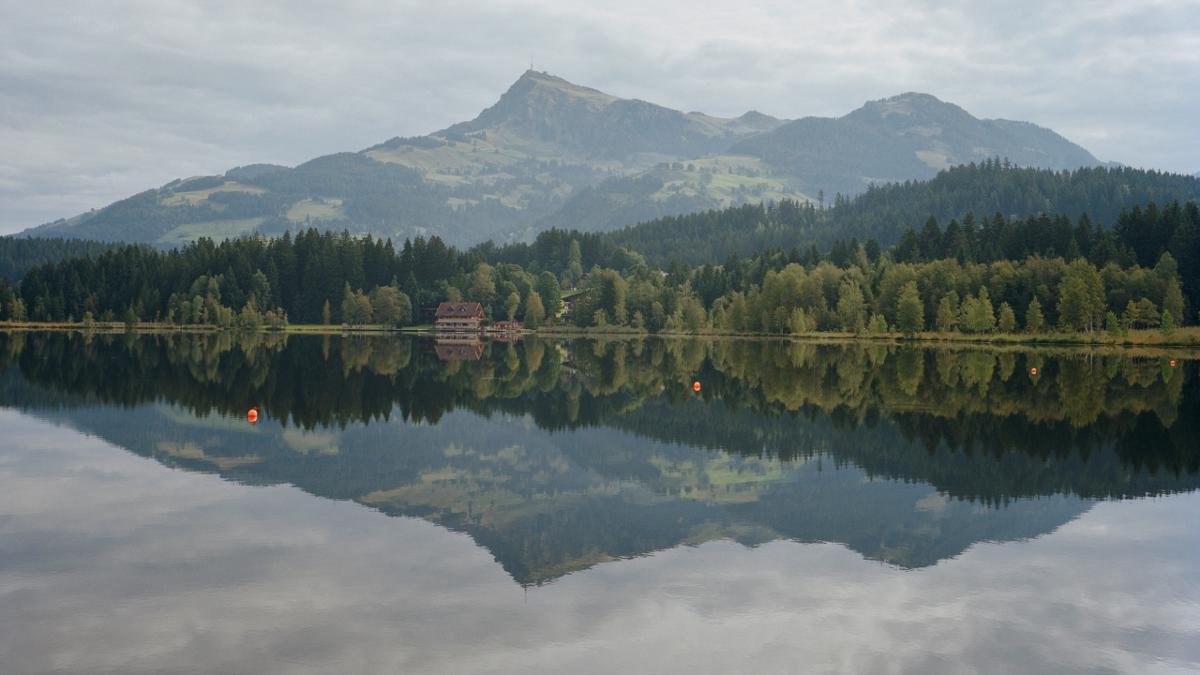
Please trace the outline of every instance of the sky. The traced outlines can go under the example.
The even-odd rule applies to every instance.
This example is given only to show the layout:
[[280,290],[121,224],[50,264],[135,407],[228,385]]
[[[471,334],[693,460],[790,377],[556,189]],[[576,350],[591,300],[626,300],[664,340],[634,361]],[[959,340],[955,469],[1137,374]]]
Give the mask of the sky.
[[734,116],[752,108],[781,117],[838,116],[872,100],[908,91],[922,91],[958,104],[977,116],[1026,120],[1052,128],[1103,160],[1185,173],[1200,172],[1200,7],[1196,0],[1089,0],[938,3],[920,0],[706,2],[702,0],[429,2],[340,2],[113,0],[106,3],[0,0],[0,234],[80,213],[180,177],[220,173],[239,165],[263,161],[293,165],[323,154],[361,149],[395,136],[421,135],[475,117],[530,66],[611,93],[682,109]]

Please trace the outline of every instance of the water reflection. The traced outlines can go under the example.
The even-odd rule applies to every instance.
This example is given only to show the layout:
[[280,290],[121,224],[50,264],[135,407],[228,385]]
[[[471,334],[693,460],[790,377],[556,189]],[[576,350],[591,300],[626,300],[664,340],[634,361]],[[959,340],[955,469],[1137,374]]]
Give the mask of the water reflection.
[[[1103,500],[1192,491],[1200,484],[1195,363],[1163,358],[1039,351],[929,350],[898,347],[726,341],[547,341],[447,344],[404,338],[177,335],[144,337],[16,334],[0,336],[0,404],[60,421],[160,463],[251,484],[291,484],[320,497],[357,502],[391,515],[415,516],[471,536],[520,584],[540,584],[603,561],[720,539],[755,545],[778,539],[838,542],[863,556],[904,568],[924,567],[959,554],[977,542],[1027,539],[1052,531]],[[244,422],[251,404],[264,414],[256,426]]]

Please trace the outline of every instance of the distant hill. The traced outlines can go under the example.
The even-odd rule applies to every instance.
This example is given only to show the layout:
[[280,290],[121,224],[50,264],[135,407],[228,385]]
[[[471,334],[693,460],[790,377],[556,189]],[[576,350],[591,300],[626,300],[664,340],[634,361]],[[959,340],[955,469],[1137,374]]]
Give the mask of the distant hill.
[[22,238],[6,236],[0,238],[0,277],[13,282],[20,281],[28,270],[36,266],[77,257],[90,257],[94,258],[115,247],[118,244],[84,240],[52,238]]
[[810,192],[856,194],[866,189],[869,185],[932,177],[941,169],[995,157],[1005,158],[1019,166],[1068,169],[1101,164],[1092,154],[1050,130],[1025,122],[977,119],[959,107],[926,94],[909,93],[869,103],[837,119],[808,117],[790,122],[757,137],[737,143],[730,152],[759,157],[776,170],[795,177],[800,188]]
[[636,99],[624,99],[533,70],[524,73],[496,102],[473,119],[425,136],[392,139],[363,150],[323,156],[294,167],[258,164],[234,168],[222,175],[179,179],[96,210],[27,230],[25,236],[82,238],[173,245],[206,236],[218,239],[252,233],[271,235],[309,226],[402,238],[436,234],[452,244],[526,240],[553,226],[601,232],[646,219],[776,199],[817,200],[820,194],[858,194],[873,183],[928,178],[949,165],[991,157],[1007,157],[1017,164],[1059,169],[1098,165],[1096,157],[1052,132],[1028,123],[977,119],[956,106],[923,94],[909,94],[870,103],[838,119],[806,118],[789,122],[753,111],[732,119],[679,111]]
[[674,261],[690,264],[721,263],[731,254],[746,256],[765,250],[816,247],[826,251],[837,239],[874,239],[883,246],[893,245],[908,226],[919,230],[930,215],[943,224],[972,212],[978,218],[999,213],[1008,218],[1064,213],[1073,218],[1085,213],[1098,226],[1113,226],[1121,211],[1153,202],[1164,204],[1174,201],[1200,200],[1200,181],[1196,177],[1128,168],[1092,167],[1069,172],[1010,167],[994,160],[944,170],[928,181],[910,181],[873,188],[824,210],[785,201],[772,206],[753,204],[651,220],[602,235],[609,247],[625,247],[638,252],[653,264],[664,265]]

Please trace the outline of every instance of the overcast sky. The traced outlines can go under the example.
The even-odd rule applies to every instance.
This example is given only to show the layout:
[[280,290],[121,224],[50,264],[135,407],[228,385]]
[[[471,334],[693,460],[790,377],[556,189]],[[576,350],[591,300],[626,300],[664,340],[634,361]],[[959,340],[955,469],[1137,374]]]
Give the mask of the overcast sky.
[[1052,128],[1106,160],[1189,173],[1200,168],[1200,4],[1197,0],[945,3],[899,0],[824,3],[613,0],[603,3],[545,2],[194,2],[187,0],[30,3],[0,0],[0,232],[10,232],[93,208],[179,177],[217,173],[252,161],[294,164],[322,154],[362,148],[394,136],[423,134],[472,117],[492,103],[529,65],[623,97],[637,97],[675,108],[733,116],[751,108],[783,117],[842,114],[870,100],[915,89],[955,102],[977,116],[1027,120]]

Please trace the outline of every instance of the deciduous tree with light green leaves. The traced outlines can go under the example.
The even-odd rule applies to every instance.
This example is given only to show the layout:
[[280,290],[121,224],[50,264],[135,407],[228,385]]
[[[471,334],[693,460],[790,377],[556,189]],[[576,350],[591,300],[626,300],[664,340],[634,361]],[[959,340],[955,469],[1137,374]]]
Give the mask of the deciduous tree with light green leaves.
[[547,317],[557,317],[562,308],[562,297],[560,284],[554,274],[550,272],[542,272],[538,277],[536,285],[536,291],[539,295],[543,304],[545,311]]
[[863,294],[858,284],[851,280],[843,283],[839,288],[837,307],[837,315],[842,329],[849,332],[860,333],[864,331],[866,319],[866,309]]
[[872,316],[868,326],[868,331],[873,334],[883,334],[888,333],[890,329],[885,318],[882,314],[877,313]]
[[1108,311],[1105,316],[1105,326],[1108,333],[1112,335],[1121,335],[1124,331],[1124,326],[1114,311]]
[[1161,315],[1156,305],[1147,298],[1141,298],[1137,301],[1129,300],[1123,313],[1123,318],[1125,325],[1131,328],[1149,328],[1158,327],[1161,322]]
[[1092,332],[1100,325],[1107,307],[1103,280],[1095,266],[1081,258],[1070,263],[1059,286],[1059,304],[1058,308],[1060,328],[1068,330]]
[[371,322],[373,317],[373,310],[370,300],[361,289],[352,292],[348,284],[344,288],[343,298],[341,308],[343,322],[350,325],[363,325]]
[[373,318],[376,323],[392,326],[404,324],[411,319],[411,302],[407,295],[394,286],[382,286],[372,290],[368,297],[373,309]]
[[1045,319],[1040,302],[1036,296],[1031,299],[1027,308],[1025,316],[1025,331],[1032,334],[1040,333],[1043,329],[1045,325]]
[[1007,302],[1001,303],[998,320],[998,328],[1003,333],[1013,333],[1016,328],[1016,319],[1015,314],[1011,306]]
[[541,296],[537,291],[531,291],[526,300],[524,312],[524,322],[527,327],[532,328],[536,328],[540,326],[545,318],[545,310]]
[[901,288],[897,308],[897,328],[906,335],[910,336],[924,329],[924,309],[916,283],[911,280]]
[[520,305],[520,297],[517,292],[513,291],[507,297],[505,303],[505,310],[507,318],[510,322],[514,320],[518,309]]
[[963,320],[965,329],[972,333],[987,333],[995,330],[995,314],[988,291],[986,287],[980,287],[977,296],[969,296],[963,305]]
[[496,299],[496,288],[494,276],[494,269],[486,263],[480,263],[471,274],[470,284],[467,289],[467,294],[471,299],[480,303],[487,307]]
[[952,290],[939,300],[936,312],[936,321],[937,329],[942,332],[952,332],[958,329],[959,325],[959,299],[956,291]]

